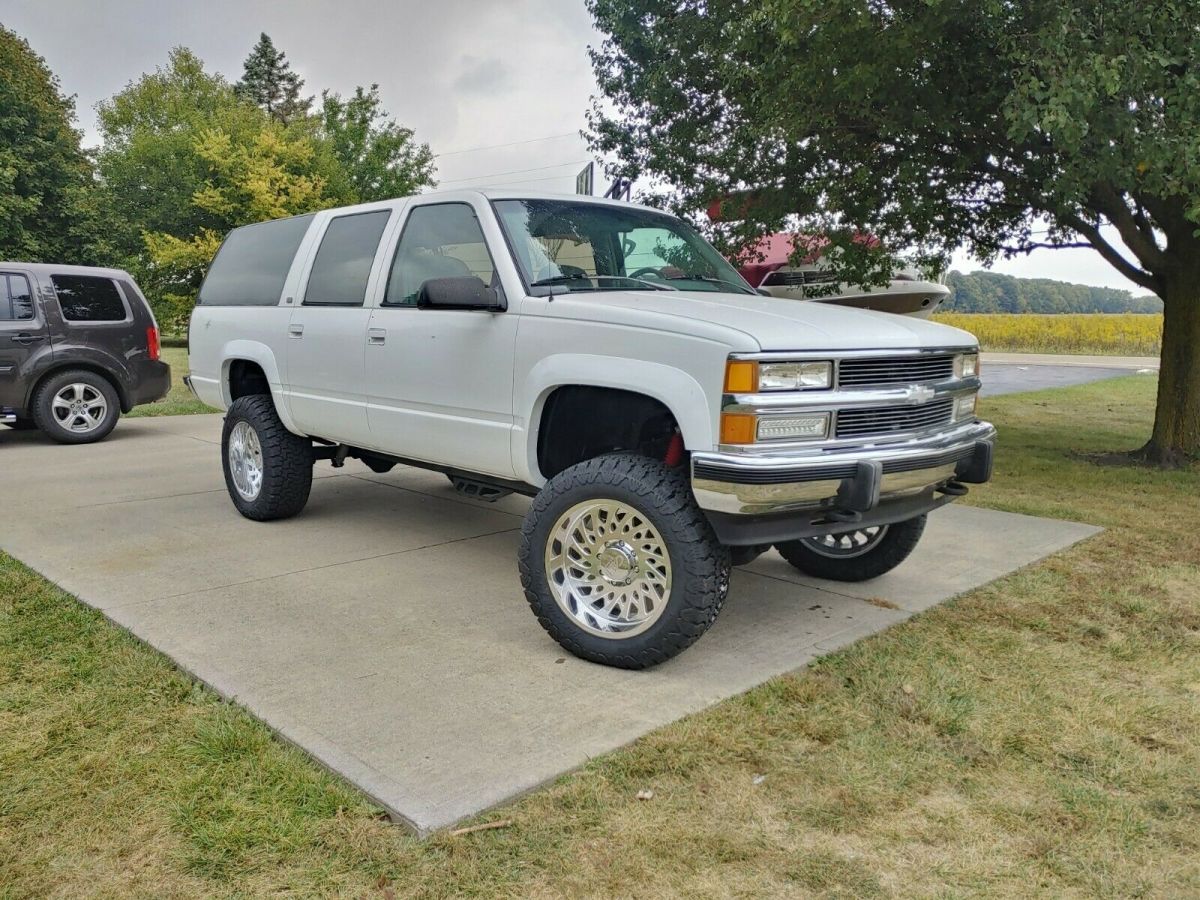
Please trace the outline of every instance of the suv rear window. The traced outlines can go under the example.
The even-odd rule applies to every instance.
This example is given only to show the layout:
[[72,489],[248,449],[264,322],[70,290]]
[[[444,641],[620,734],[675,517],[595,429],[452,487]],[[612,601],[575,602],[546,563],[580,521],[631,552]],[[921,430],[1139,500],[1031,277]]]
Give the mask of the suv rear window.
[[198,302],[203,305],[252,305],[273,306],[279,303],[286,278],[297,250],[313,218],[312,214],[239,227],[228,234],[212,263],[199,293]]
[[69,321],[103,322],[101,321],[124,321],[127,317],[126,307],[113,280],[105,277],[74,275],[52,275],[51,279],[55,288],[63,317]]

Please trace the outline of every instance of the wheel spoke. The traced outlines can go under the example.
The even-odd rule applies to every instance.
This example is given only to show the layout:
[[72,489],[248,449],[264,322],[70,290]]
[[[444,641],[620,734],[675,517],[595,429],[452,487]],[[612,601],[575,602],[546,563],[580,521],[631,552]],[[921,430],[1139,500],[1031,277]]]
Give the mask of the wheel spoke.
[[545,554],[547,583],[560,608],[587,632],[610,638],[629,637],[650,627],[661,615],[671,588],[671,562],[665,542],[641,511],[621,501],[598,499],[578,503],[561,515],[547,538]]

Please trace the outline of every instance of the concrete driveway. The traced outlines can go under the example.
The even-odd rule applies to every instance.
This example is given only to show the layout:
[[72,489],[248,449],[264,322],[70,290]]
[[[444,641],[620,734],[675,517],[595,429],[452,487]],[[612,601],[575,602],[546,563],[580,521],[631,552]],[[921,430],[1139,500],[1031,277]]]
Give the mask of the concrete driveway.
[[[353,463],[338,471],[321,464],[307,511],[291,521],[259,525],[238,516],[226,496],[219,463],[219,415],[125,420],[102,445],[64,448],[34,433],[0,430],[0,546],[160,650],[373,797],[397,819],[424,833],[502,802],[686,714],[691,713],[1089,536],[1095,527],[955,506],[936,512],[915,557],[895,572],[867,585],[824,584],[802,577],[773,553],[735,574],[727,608],[708,635],[677,659],[649,672],[631,674],[568,657],[538,626],[521,594],[514,560],[525,499],[510,497],[493,506],[458,497],[441,476],[405,468],[380,477]],[[866,601],[885,597],[895,609]]]

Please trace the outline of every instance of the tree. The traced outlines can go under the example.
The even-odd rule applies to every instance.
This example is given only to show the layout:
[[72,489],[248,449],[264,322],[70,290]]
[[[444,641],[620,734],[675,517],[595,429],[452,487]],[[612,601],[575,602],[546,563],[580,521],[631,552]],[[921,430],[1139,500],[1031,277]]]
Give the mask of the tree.
[[168,66],[146,75],[98,107],[103,143],[98,159],[105,201],[119,224],[110,235],[123,265],[135,273],[165,328],[173,329],[185,322],[209,261],[225,232],[238,225],[352,202],[338,163],[327,144],[297,126],[285,128],[256,106],[238,98],[223,77],[205,71],[202,61],[184,47],[171,51]]
[[91,163],[80,147],[80,133],[73,128],[74,100],[62,95],[56,78],[25,40],[0,25],[0,139],[0,259],[78,263],[94,262],[96,207],[89,201],[93,183]]
[[323,91],[320,113],[322,131],[342,169],[358,202],[367,202],[409,195],[434,184],[433,154],[427,144],[415,142],[412,129],[401,126],[389,117],[382,108],[377,84],[372,84],[368,91],[359,86],[348,100],[328,91]]
[[1200,5],[1193,0],[1130,3],[1120,0],[667,0],[587,0],[599,29],[608,36],[591,55],[604,102],[595,102],[591,116],[594,149],[617,156],[623,174],[658,178],[671,187],[676,208],[692,210],[748,190],[735,211],[742,220],[717,226],[717,237],[732,247],[779,227],[826,231],[842,252],[836,257],[844,279],[873,284],[886,277],[895,261],[851,238],[856,231],[877,234],[885,247],[911,247],[918,258],[935,262],[962,245],[984,260],[1044,247],[1089,246],[1133,282],[1157,294],[1165,302],[1162,360],[1154,431],[1139,455],[1160,464],[1177,464],[1200,451]]
[[309,141],[289,135],[276,123],[268,121],[261,130],[238,142],[229,132],[214,128],[198,132],[193,150],[205,169],[205,181],[192,197],[194,208],[220,223],[216,228],[203,226],[183,237],[167,232],[144,232],[143,238],[161,298],[160,306],[168,311],[167,318],[178,328],[190,314],[195,295],[227,231],[237,226],[304,213],[338,204],[340,199],[326,193],[326,179],[311,165],[318,149]]
[[261,33],[260,38],[245,61],[243,78],[234,86],[237,94],[258,106],[277,122],[286,125],[307,115],[311,104],[311,98],[302,98],[299,93],[305,82],[291,68],[284,52],[277,49],[267,33]]

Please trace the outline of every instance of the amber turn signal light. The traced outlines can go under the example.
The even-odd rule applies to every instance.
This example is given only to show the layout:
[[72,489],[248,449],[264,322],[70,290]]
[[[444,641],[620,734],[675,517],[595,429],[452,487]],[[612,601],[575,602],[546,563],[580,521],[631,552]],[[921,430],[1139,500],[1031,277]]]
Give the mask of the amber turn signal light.
[[756,441],[756,417],[753,415],[737,413],[722,413],[721,418],[721,444],[750,444]]
[[731,394],[754,393],[758,392],[758,363],[753,361],[735,360],[728,360],[725,375],[724,391]]

